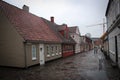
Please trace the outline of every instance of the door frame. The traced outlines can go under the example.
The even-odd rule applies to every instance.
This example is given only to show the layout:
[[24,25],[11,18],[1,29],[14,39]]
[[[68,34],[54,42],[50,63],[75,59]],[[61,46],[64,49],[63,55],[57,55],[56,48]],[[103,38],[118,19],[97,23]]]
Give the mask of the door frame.
[[40,65],[44,65],[45,63],[45,58],[44,55],[45,57],[44,52],[44,44],[39,44],[39,59]]
[[118,49],[117,42],[118,44],[117,37],[116,35],[115,37],[115,49],[116,57],[115,55],[116,59],[115,57],[116,61],[115,59],[117,65],[118,63]]

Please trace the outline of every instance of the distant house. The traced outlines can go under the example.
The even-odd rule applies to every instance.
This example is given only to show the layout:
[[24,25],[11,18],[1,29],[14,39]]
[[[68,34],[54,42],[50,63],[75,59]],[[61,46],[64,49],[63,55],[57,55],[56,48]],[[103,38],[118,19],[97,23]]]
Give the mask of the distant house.
[[86,45],[84,36],[79,36],[81,37],[80,48],[81,52],[84,52],[85,51],[85,47]]
[[118,66],[120,67],[120,0],[109,0],[105,16],[106,16],[107,22],[107,26],[108,30],[107,28],[108,36],[109,53],[109,56],[110,58],[113,62],[114,63]]
[[87,51],[91,51],[89,50],[93,49],[93,43],[91,38],[86,36],[85,35],[87,46],[88,44],[87,48]]
[[69,29],[66,24],[60,25],[56,24],[54,21],[54,17],[49,18],[51,19],[51,21],[45,20],[47,19],[42,18],[47,25],[52,29],[57,36],[59,36],[62,41],[62,45],[61,43],[62,49],[62,57],[65,57],[73,55],[75,52],[75,41],[71,38],[69,33]]
[[92,39],[86,36],[81,36],[81,45],[80,43],[81,52],[88,51],[92,49],[93,49],[93,44]]
[[56,35],[52,29],[39,17],[32,14],[28,12],[29,10],[29,8],[25,6],[24,5],[23,10],[18,8],[3,1],[0,1],[0,65],[3,66],[19,67],[23,68],[24,67],[28,67],[37,64],[45,64],[45,62],[51,60],[62,57],[62,52],[61,45],[62,41],[60,37]]
[[81,42],[80,38],[81,40],[80,35],[81,37],[79,29],[77,26],[72,26],[74,27],[69,27],[69,29],[70,35],[75,42],[76,42],[75,49],[75,53],[80,53],[80,40]]
[[102,40],[100,38],[94,37],[95,38],[91,38],[93,42],[93,47],[97,46],[100,47],[101,47],[102,43]]
[[62,45],[62,49],[63,57],[66,57],[74,54],[75,52],[75,46],[76,42],[70,37],[69,29],[67,25],[65,24],[64,24],[59,27],[59,31],[63,37],[62,39],[63,41]]

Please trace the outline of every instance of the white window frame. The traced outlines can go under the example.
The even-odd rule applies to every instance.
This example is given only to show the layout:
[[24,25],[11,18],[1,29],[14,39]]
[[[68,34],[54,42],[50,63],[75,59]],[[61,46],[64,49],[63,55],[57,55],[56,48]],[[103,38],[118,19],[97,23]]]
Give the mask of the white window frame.
[[[36,53],[37,55],[36,45],[32,45],[32,60],[36,60],[37,58]],[[34,51],[34,49],[35,49],[35,50]]]
[[46,49],[47,53],[47,57],[51,57],[50,54],[50,49],[49,51],[50,48],[48,44],[46,48],[47,50]]

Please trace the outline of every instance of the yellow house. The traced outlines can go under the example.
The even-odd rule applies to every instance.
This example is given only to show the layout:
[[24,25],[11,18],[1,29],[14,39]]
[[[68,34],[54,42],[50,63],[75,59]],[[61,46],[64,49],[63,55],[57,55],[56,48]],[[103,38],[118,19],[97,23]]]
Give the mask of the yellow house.
[[28,67],[37,64],[41,64],[41,65],[45,64],[46,61],[52,60],[58,58],[59,58],[62,56],[61,51],[61,40],[44,22],[41,18],[37,16],[30,13],[29,12],[29,8],[26,6],[23,7],[23,9],[20,9],[3,1],[0,1],[0,66],[21,67],[20,68]]

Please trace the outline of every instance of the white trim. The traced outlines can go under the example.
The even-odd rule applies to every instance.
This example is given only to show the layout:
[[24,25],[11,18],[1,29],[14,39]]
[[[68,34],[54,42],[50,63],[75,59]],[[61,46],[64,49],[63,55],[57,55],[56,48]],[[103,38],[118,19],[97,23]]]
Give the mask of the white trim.
[[36,60],[38,58],[33,57],[32,60]]
[[58,53],[55,54],[58,55]]
[[109,51],[112,55],[116,55],[114,54],[116,53],[110,50]]
[[52,54],[53,57],[55,54]]
[[47,57],[50,57],[50,55],[47,55]]
[[62,54],[60,51],[59,54]]

